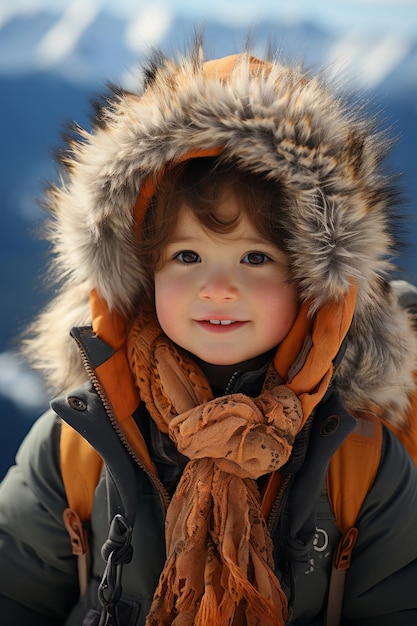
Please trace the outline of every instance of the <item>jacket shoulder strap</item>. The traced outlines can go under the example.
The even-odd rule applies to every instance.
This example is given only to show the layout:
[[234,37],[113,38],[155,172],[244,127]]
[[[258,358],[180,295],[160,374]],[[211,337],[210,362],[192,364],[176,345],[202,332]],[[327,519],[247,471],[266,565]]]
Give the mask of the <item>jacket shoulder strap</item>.
[[99,480],[103,465],[102,459],[95,449],[75,430],[62,420],[60,447],[60,458],[61,472],[69,507],[75,510],[82,521],[86,521],[91,517],[94,495]]
[[100,456],[88,442],[74,429],[62,420],[61,425],[60,452],[60,460],[61,472],[67,499],[68,505],[63,514],[63,520],[69,535],[73,554],[77,556],[80,591],[80,596],[84,594],[88,583],[89,553],[87,532],[83,523],[90,519],[93,505],[94,493],[102,470],[103,462]]
[[335,516],[336,523],[341,534],[341,538],[335,556],[330,581],[326,626],[337,626],[340,622],[346,573],[350,566],[351,556],[358,534],[356,523],[360,510],[375,479],[380,461],[382,446],[382,425],[379,419],[370,413],[360,417],[356,416],[357,424],[355,431],[351,433],[332,457],[327,474],[327,491],[331,508]]
[[343,535],[351,528],[355,526],[360,509],[375,479],[380,462],[382,445],[382,425],[380,420],[374,415],[368,413],[361,417],[355,416],[357,420],[357,425],[354,431],[350,434],[332,457],[327,474],[327,489],[331,507],[334,514],[339,531]]

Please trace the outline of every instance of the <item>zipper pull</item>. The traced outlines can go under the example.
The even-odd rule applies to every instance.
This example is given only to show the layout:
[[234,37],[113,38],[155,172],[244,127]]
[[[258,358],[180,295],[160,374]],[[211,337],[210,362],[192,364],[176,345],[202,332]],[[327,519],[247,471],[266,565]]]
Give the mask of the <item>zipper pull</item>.
[[88,549],[87,531],[83,526],[80,518],[77,512],[74,509],[68,508],[64,510],[63,519],[66,529],[70,537],[73,555],[80,556],[87,553]]
[[340,541],[336,551],[335,560],[335,568],[338,570],[345,570],[349,569],[351,562],[352,552],[358,537],[358,531],[356,527],[351,527],[345,534]]
[[81,599],[87,589],[89,577],[89,550],[87,530],[83,526],[82,522],[78,514],[74,509],[66,508],[63,514],[63,521],[70,538],[73,555],[77,556],[78,577],[79,581],[80,597]]

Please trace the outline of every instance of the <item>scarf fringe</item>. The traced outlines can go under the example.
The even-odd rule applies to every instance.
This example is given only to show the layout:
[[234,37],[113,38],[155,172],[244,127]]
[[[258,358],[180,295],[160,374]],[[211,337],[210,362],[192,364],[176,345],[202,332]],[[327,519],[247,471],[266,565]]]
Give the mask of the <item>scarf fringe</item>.
[[[271,543],[265,531],[265,524],[259,512],[259,503],[255,481],[226,474],[217,467],[214,460],[202,459],[189,462],[168,512],[166,526],[168,558],[157,589],[146,626],[174,625],[213,626],[239,624],[253,624],[257,626],[283,626],[287,617],[287,600],[272,569]],[[174,500],[182,501],[182,509],[179,515]],[[243,621],[235,622],[236,610]],[[225,501],[230,505],[225,515]],[[237,506],[246,501],[248,507]]]

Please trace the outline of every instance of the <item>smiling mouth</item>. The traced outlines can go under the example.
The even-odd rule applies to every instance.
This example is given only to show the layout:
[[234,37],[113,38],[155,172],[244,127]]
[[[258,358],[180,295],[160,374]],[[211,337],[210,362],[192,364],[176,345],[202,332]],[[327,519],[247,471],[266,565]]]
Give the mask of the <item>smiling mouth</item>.
[[198,323],[201,327],[214,332],[227,332],[232,330],[238,329],[244,326],[247,322],[237,320],[227,319],[207,319],[198,321]]

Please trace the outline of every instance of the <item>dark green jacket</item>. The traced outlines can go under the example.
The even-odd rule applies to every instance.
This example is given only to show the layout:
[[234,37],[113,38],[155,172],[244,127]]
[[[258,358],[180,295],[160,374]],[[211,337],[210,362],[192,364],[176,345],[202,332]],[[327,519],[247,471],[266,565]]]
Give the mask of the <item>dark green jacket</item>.
[[[131,562],[123,566],[122,585],[123,591],[119,607],[123,626],[143,625],[164,560],[164,509],[159,495],[148,476],[133,465],[130,459],[119,450],[105,460],[108,470],[104,472],[97,488],[90,528],[92,563],[92,576],[87,594],[78,602],[77,566],[62,519],[62,514],[67,505],[59,468],[60,419],[52,410],[37,421],[18,452],[16,466],[11,468],[0,489],[0,610],[3,626],[50,625],[81,626],[88,615],[86,624],[98,624],[100,608],[96,593],[106,565],[100,552],[109,532],[109,515],[126,510],[123,501],[128,493],[116,483],[132,471],[135,478],[129,489],[135,496],[134,528],[132,537],[133,555]],[[359,535],[347,581],[342,624],[413,626],[417,619],[417,533],[417,470],[399,442],[390,432],[384,431],[382,459],[377,478],[362,509],[358,523]],[[278,524],[272,524],[277,572],[290,599],[292,625],[323,624],[333,552],[339,537],[323,484],[329,457],[354,426],[354,421],[335,397],[331,396],[317,411],[309,437],[309,445],[298,444],[285,470],[293,476],[283,502]],[[85,400],[94,428],[95,443],[98,450],[118,448],[106,428],[96,428],[96,424],[107,421],[105,412],[96,394],[85,387],[70,395]],[[52,403],[66,420],[77,426],[77,415],[64,398]],[[321,434],[320,426],[328,415],[339,415],[339,426],[330,436]],[[131,501],[127,508],[132,511]]]

